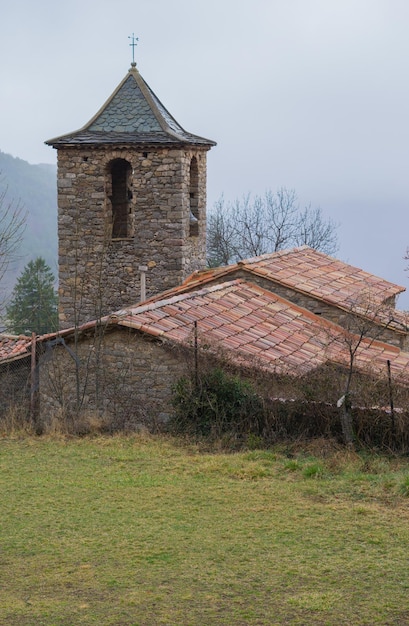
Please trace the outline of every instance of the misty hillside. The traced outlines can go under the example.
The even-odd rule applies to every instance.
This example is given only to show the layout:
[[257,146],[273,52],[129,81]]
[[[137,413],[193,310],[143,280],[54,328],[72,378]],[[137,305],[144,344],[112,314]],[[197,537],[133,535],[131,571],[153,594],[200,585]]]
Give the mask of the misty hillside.
[[14,286],[16,279],[26,264],[38,256],[42,256],[51,268],[55,276],[57,276],[57,201],[56,166],[45,164],[33,165],[21,159],[13,157],[0,151],[0,192],[7,188],[6,204],[21,205],[27,216],[23,241],[19,251],[19,259],[15,262],[3,281],[2,292],[10,292]]

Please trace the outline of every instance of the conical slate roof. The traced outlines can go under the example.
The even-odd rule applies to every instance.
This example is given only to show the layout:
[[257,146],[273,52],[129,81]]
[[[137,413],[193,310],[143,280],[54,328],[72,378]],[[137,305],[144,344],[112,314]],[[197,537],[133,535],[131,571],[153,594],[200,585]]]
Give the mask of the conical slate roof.
[[144,80],[136,68],[137,64],[133,63],[129,71],[117,88],[98,112],[84,127],[76,131],[44,142],[56,148],[69,145],[124,144],[141,144],[180,145],[190,144],[210,147],[216,145],[214,141],[191,134],[183,129],[162,104]]

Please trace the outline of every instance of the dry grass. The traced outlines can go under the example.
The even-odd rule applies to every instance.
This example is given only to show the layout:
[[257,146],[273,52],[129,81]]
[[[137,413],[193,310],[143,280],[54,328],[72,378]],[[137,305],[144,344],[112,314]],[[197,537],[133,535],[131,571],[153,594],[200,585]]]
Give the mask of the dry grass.
[[321,441],[306,448],[301,445],[231,454],[203,452],[198,447],[167,439],[140,436],[104,438],[30,438],[24,436],[0,439],[1,585],[0,623],[10,625],[112,625],[121,626],[192,625],[355,624],[409,624],[407,549],[409,537],[409,460],[356,454]]

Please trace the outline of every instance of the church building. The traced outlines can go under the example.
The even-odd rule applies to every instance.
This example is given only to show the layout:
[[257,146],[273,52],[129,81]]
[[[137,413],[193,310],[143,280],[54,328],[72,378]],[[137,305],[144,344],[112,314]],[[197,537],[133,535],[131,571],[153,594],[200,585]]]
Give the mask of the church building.
[[144,80],[133,62],[127,74],[96,115],[80,130],[46,141],[58,151],[58,211],[60,328],[67,328],[95,319],[181,283],[192,272],[205,266],[206,250],[206,153],[216,142],[185,131],[170,114]]
[[[127,75],[95,116],[82,129],[45,142],[58,150],[58,213],[60,332],[38,337],[0,337],[0,378],[4,395],[0,394],[0,417],[20,389],[30,388],[30,415],[39,415],[45,432],[55,421],[76,424],[77,432],[87,432],[86,419],[99,419],[104,429],[159,428],[172,417],[174,382],[199,371],[206,359],[232,364],[244,376],[268,376],[268,394],[281,399],[334,403],[345,391],[344,380],[351,367],[349,346],[355,345],[356,396],[363,407],[361,379],[365,378],[371,408],[375,399],[372,391],[387,393],[392,379],[396,390],[409,386],[409,325],[406,313],[395,309],[397,296],[405,289],[306,246],[267,254],[224,267],[206,268],[206,156],[214,142],[185,131],[166,110],[132,63]],[[18,385],[15,372],[26,372],[30,387]],[[380,407],[387,406],[388,394],[378,398]],[[316,378],[320,383],[316,398],[311,390]],[[323,397],[322,374],[328,383]]]

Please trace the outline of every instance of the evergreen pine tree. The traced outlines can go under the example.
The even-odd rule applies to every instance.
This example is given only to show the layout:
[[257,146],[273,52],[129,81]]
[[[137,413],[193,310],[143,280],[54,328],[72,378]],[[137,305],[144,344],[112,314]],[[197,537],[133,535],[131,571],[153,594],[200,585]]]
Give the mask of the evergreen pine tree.
[[57,295],[54,288],[54,276],[50,268],[41,256],[27,264],[17,281],[12,294],[10,304],[6,307],[7,317],[7,331],[17,334],[27,334],[34,332],[39,335],[58,330],[58,318]]

